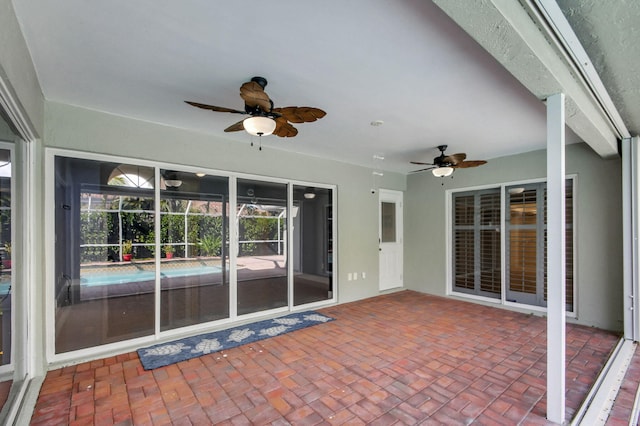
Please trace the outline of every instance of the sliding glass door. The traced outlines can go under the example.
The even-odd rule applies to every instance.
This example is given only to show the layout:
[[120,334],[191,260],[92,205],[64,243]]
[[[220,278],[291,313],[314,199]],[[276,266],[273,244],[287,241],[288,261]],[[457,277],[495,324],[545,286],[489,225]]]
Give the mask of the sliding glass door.
[[[55,156],[53,160],[55,176],[55,235],[53,251],[55,277],[53,285],[55,353],[61,354],[138,338],[149,338],[165,332],[273,310],[286,310],[296,306],[330,300],[334,297],[333,279],[334,267],[333,189],[294,185],[289,183],[230,177],[118,162]],[[9,276],[6,258],[11,243],[4,245],[3,276]],[[0,203],[0,210],[10,212],[10,204]],[[6,243],[9,234],[0,232]]]
[[62,157],[55,157],[55,227],[55,353],[72,351],[148,335],[154,333],[155,256],[154,229],[155,214],[154,169],[140,166]]
[[13,332],[12,297],[13,276],[12,269],[12,197],[12,152],[8,149],[0,149],[0,365],[5,366],[11,364]]
[[237,179],[237,202],[236,211],[238,235],[237,272],[237,313],[241,315],[288,306],[287,236],[287,184],[253,180]]
[[333,294],[333,220],[332,189],[293,185],[292,231],[293,235],[293,284],[294,306],[331,299]]
[[222,319],[229,317],[229,304],[228,207],[228,178],[168,170],[161,170],[160,225],[160,239],[161,255],[160,266],[161,288],[161,331]]

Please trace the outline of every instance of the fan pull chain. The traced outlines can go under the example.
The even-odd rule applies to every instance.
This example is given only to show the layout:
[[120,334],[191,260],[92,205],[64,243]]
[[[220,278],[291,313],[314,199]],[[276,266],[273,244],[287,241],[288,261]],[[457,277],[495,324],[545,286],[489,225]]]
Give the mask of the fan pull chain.
[[[444,186],[444,177],[442,177],[441,180],[441,186]],[[450,177],[453,181],[454,177],[453,175],[452,175]]]
[[[262,151],[262,134],[260,133],[258,133],[259,139],[259,151]],[[250,146],[252,147],[254,146],[254,142],[253,137],[252,135]]]

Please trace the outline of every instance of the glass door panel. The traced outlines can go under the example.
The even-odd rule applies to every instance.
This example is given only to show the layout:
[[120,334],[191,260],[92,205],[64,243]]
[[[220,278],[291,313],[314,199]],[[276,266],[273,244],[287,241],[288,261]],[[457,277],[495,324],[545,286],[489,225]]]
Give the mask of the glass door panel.
[[155,257],[153,168],[57,156],[55,164],[55,352],[61,353],[154,334]]
[[213,176],[198,176],[192,173],[161,170],[161,226],[160,244],[162,249],[160,270],[161,280],[161,330],[165,330],[222,319],[229,317],[228,230],[229,207],[228,202],[228,178]]
[[237,179],[237,204],[236,208],[238,240],[237,271],[237,311],[240,315],[288,306],[287,239],[287,184]]
[[543,256],[544,242],[541,237],[544,233],[544,183],[527,185],[522,187],[513,187],[507,188],[507,253],[507,292],[506,297],[508,301],[527,304],[544,306],[542,284],[544,275],[544,265]]
[[11,363],[12,323],[12,220],[12,201],[11,184],[12,174],[11,151],[7,149],[0,149],[0,263],[0,365],[7,365]]
[[294,275],[294,305],[298,306],[303,304],[331,299],[333,292],[333,222],[332,189],[314,188],[295,185],[293,189],[293,210],[291,214],[293,238],[292,258]]

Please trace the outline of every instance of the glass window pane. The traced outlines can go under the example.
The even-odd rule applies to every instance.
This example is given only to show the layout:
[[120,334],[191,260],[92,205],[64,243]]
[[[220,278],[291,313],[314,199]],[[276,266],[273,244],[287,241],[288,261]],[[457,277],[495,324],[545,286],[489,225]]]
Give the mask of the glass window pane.
[[454,284],[457,289],[465,289],[473,291],[475,288],[475,273],[474,269],[475,259],[474,230],[463,230],[454,230],[454,257],[453,261],[454,265]]
[[507,224],[507,300],[515,302],[533,305],[543,305],[541,281],[543,270],[541,251],[544,247],[540,240],[543,233],[544,199],[540,197],[546,185],[542,183],[538,183],[507,188],[507,197],[509,213]]
[[514,291],[532,294],[536,294],[537,288],[537,231],[534,229],[513,229],[510,233],[509,243],[510,245],[510,254],[509,261],[510,265],[509,272],[509,290]]
[[[570,312],[573,311],[574,298],[573,289],[574,286],[573,271],[574,264],[573,259],[573,179],[567,179],[565,185],[565,225],[566,229],[565,236],[566,258],[566,278],[565,282],[566,296],[566,310]],[[547,254],[546,250],[547,242],[547,233],[545,227],[544,239],[544,301],[547,302]],[[545,188],[545,225],[546,227],[546,197],[547,193]]]
[[161,170],[162,179],[160,208],[161,214],[161,330],[165,330],[227,318],[229,314],[228,233],[229,222],[228,189],[228,178],[215,176],[198,176],[193,173]]
[[501,211],[500,192],[497,188],[469,193],[453,194],[453,259],[454,287],[456,291],[495,298],[499,298],[501,294],[501,246],[500,225]]
[[56,331],[55,352],[61,353],[149,335],[154,332],[155,255],[153,168],[124,164],[70,158],[58,156],[55,160],[55,228],[56,236],[55,267],[55,325]]
[[12,207],[12,200],[11,185],[12,173],[11,152],[6,149],[0,149],[0,258],[1,258],[0,269],[0,365],[6,365],[11,363],[12,309],[12,241],[11,237],[12,231],[11,211]]
[[513,225],[536,225],[538,209],[537,204],[537,188],[516,188],[518,187],[508,189],[509,196],[510,216],[510,220]]
[[332,189],[314,188],[302,186],[293,186],[293,210],[291,215],[293,238],[292,258],[294,274],[294,306],[325,300],[332,299],[333,253],[333,220]]
[[395,203],[387,202],[381,202],[381,242],[385,243],[388,242],[396,242],[396,207]]
[[238,236],[237,277],[237,310],[239,315],[288,306],[287,239],[287,184],[237,179],[237,204],[236,208]]

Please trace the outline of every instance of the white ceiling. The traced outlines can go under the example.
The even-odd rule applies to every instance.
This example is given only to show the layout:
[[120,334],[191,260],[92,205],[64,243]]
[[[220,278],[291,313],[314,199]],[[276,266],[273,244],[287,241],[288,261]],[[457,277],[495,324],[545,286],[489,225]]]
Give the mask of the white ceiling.
[[640,134],[640,1],[634,0],[617,1],[587,0],[556,0],[588,55],[632,136]]
[[[46,99],[197,131],[247,144],[252,140],[246,132],[224,133],[223,129],[240,119],[238,115],[200,110],[183,103],[187,100],[243,110],[238,86],[256,75],[268,78],[266,91],[277,106],[313,106],[326,110],[327,116],[318,122],[296,125],[300,133],[294,138],[264,137],[263,145],[372,167],[374,153],[387,158],[375,167],[404,172],[416,169],[408,164],[409,160],[429,161],[437,154],[436,145],[449,144],[449,153],[466,152],[469,159],[485,159],[545,148],[545,106],[429,0],[362,0],[315,2],[295,0],[264,2],[249,0],[218,2],[199,0],[116,0],[102,1],[70,0],[55,2],[44,0],[13,0],[14,6],[25,36]],[[370,126],[373,120],[385,121],[381,127]],[[571,142],[578,138],[569,131]]]

